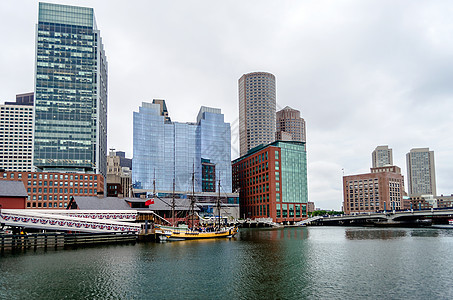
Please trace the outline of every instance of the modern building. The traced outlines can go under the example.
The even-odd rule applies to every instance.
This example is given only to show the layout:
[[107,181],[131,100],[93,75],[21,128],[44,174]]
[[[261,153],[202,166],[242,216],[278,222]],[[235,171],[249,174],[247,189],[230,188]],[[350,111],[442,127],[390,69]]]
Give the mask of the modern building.
[[129,162],[127,158],[125,158],[125,153],[120,151],[111,151],[107,159],[107,175],[106,179],[107,187],[107,197],[132,197],[132,174],[131,169],[127,166]]
[[39,3],[39,14],[36,35],[35,117],[34,122],[34,154],[33,163],[38,171],[92,173],[106,175],[107,137],[107,62],[100,32],[97,27],[93,9],[91,8],[45,3]]
[[276,141],[269,144],[256,147],[247,154],[233,161],[233,190],[239,190],[240,198],[240,217],[254,219],[269,218],[278,223],[292,224],[307,217],[308,196],[307,177],[307,163],[305,143],[292,141]]
[[240,148],[240,156],[246,155],[249,150],[259,145],[263,144],[267,145],[275,140],[276,124],[275,118],[276,108],[276,85],[275,76],[266,72],[254,72],[245,74],[238,80],[239,98],[239,126]]
[[410,197],[414,197],[424,195],[436,195],[436,181],[435,174],[434,151],[430,151],[429,148],[414,148],[406,155],[407,171],[408,189],[408,193]]
[[57,173],[49,172],[12,172],[8,171],[4,172],[0,171],[0,180],[15,180],[22,181],[28,195],[26,206],[28,208],[62,208],[67,206],[72,196],[96,196],[104,193],[104,177],[100,174]]
[[0,169],[8,171],[32,171],[32,159],[33,137],[33,93],[16,95],[16,102],[5,102],[5,104],[0,106]]
[[343,188],[344,196],[343,209],[345,214],[371,212],[390,210],[400,210],[403,206],[404,184],[404,178],[401,174],[401,169],[396,166],[371,168],[371,172],[366,174],[343,176]]
[[375,148],[375,149],[372,153],[372,167],[375,168],[388,166],[392,166],[393,164],[393,158],[392,149],[389,149],[388,146],[379,146]]
[[[166,103],[149,103],[143,102],[138,112],[134,112],[133,122],[133,161],[132,176],[135,189],[154,191],[154,181],[156,191],[165,193],[173,191],[173,181],[175,181],[175,191],[184,193],[190,191],[203,192],[203,181],[209,191],[218,191],[217,184],[210,185],[214,179],[221,180],[221,193],[231,193],[231,137],[230,124],[224,122],[224,117],[220,109],[201,107],[197,117],[196,123],[182,123],[168,121],[169,117],[161,114],[161,107]],[[208,166],[216,167],[211,170],[215,170],[215,178],[204,177],[210,174]],[[203,173],[204,166],[208,172]],[[194,180],[191,179],[194,173]]]
[[288,106],[276,113],[276,140],[286,140],[299,141],[306,142],[306,133],[305,120],[300,117],[300,111],[293,109]]

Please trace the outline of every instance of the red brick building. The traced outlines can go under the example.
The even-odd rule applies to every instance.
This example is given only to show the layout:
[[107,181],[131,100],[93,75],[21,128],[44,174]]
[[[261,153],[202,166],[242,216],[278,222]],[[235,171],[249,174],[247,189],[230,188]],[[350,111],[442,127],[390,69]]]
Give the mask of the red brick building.
[[104,177],[100,174],[59,173],[41,172],[25,172],[7,171],[5,172],[0,172],[0,180],[18,180],[22,181],[28,195],[26,204],[26,208],[62,208],[67,207],[71,196],[95,196],[99,194],[104,194]]
[[240,217],[253,219],[266,218],[271,218],[274,222],[291,224],[298,221],[305,219],[307,215],[307,177],[305,142],[277,141],[265,146],[259,146],[251,150],[245,155],[233,161],[232,171],[233,175],[233,190],[239,190],[240,198]]
[[371,173],[346,176],[343,177],[343,186],[344,196],[343,209],[345,214],[368,212],[373,212],[387,210],[400,210],[403,206],[404,184],[404,178],[401,174],[401,169],[396,166],[388,166],[386,167],[371,168]]

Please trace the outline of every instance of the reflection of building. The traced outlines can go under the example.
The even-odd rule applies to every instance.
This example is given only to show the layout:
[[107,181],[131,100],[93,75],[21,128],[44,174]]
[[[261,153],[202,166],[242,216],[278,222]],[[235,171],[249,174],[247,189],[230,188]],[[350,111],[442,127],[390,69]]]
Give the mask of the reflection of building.
[[389,149],[388,146],[378,146],[372,153],[372,167],[374,168],[388,166],[392,166],[393,164],[393,160],[392,149]]
[[240,191],[241,217],[254,219],[259,218],[271,218],[275,222],[286,222],[291,223],[301,220],[307,216],[307,204],[308,200],[307,183],[307,167],[305,143],[301,142],[291,142],[277,141],[270,144],[251,149],[248,154],[233,161],[233,177],[234,189]]
[[215,164],[211,163],[210,161],[206,159],[202,159],[202,191],[205,192],[216,192],[215,168]]
[[[187,123],[169,122],[166,116],[161,115],[161,108],[165,103],[156,104],[152,103],[143,103],[138,112],[134,112],[133,155],[133,163],[132,176],[135,189],[153,190],[153,181],[155,180],[157,191],[173,191],[173,179],[175,183],[175,191],[180,192],[192,191],[192,181],[196,192],[201,192],[203,188],[203,163],[208,168],[208,162],[215,167],[215,176],[204,180],[208,188],[217,191],[216,184],[210,185],[216,179],[221,180],[221,193],[231,193],[231,141],[230,124],[224,122],[224,117],[220,109],[201,107],[197,117],[197,123]],[[195,180],[191,181],[193,172]]]
[[9,171],[32,171],[32,158],[33,136],[33,93],[16,95],[16,102],[5,102],[5,105],[0,105],[0,168]]
[[286,140],[299,141],[306,142],[306,132],[305,123],[304,119],[300,117],[300,111],[291,108],[287,106],[281,110],[276,113],[276,140]]
[[344,198],[343,207],[345,214],[367,212],[373,212],[383,210],[398,210],[402,208],[402,201],[404,193],[404,178],[401,174],[401,169],[396,166],[390,166],[386,167],[371,168],[371,173],[346,176],[343,177],[343,184]]
[[130,159],[125,158],[125,153],[120,151],[111,151],[107,159],[107,176],[106,180],[107,184],[107,197],[128,197],[132,196],[131,183],[131,171],[128,166],[131,161]]
[[425,195],[436,195],[436,183],[435,172],[434,155],[434,151],[429,151],[429,148],[417,148],[409,150],[411,151],[406,155],[408,188],[408,193],[410,197]]
[[27,208],[60,208],[67,207],[71,196],[94,196],[104,193],[104,177],[99,174],[56,173],[40,172],[0,172],[0,180],[21,180],[27,191],[28,197],[27,204]]
[[39,3],[39,12],[36,42],[35,112],[34,131],[34,153],[33,164],[39,171],[62,172],[97,173],[106,175],[107,138],[107,63],[101,37],[95,21],[93,8],[79,7],[46,3]]
[[239,88],[239,121],[240,153],[241,156],[247,154],[247,151],[261,144],[269,144],[275,140],[275,132],[276,124],[275,120],[276,104],[276,89],[275,76],[269,73],[263,72],[255,72],[242,75],[238,82]]

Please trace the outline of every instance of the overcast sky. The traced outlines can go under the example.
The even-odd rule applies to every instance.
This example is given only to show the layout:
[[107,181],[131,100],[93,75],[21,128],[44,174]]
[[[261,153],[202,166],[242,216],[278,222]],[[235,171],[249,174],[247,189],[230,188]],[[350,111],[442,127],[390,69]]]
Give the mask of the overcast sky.
[[[124,1],[106,0],[102,1],[46,1],[56,3],[93,7],[106,51],[109,71],[108,118],[108,147],[124,151],[132,158],[132,118],[143,100],[165,99],[172,121],[194,121],[201,105],[220,108],[232,128],[232,159],[238,158],[238,80],[242,74],[257,71],[274,73],[277,83],[277,109],[287,106],[300,110],[307,126],[309,198],[317,207],[325,209],[340,209],[342,205],[342,168],[345,175],[369,172],[372,151],[379,145],[389,145],[393,150],[394,164],[401,167],[406,179],[405,155],[413,148],[428,147],[435,152],[436,173],[438,194],[453,194],[453,80],[453,1],[365,1],[361,0],[329,1],[318,0],[308,1],[211,1]],[[2,40],[0,50],[0,103],[13,100],[18,93],[34,91],[35,26],[37,19],[38,2],[33,0],[2,0],[0,4],[0,30]]]

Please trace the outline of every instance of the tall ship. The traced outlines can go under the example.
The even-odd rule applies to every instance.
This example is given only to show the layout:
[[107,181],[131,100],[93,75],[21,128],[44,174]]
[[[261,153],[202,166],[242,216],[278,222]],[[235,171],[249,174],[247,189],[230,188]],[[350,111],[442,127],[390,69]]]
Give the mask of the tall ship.
[[192,174],[192,192],[189,213],[187,220],[188,220],[187,224],[180,224],[176,227],[175,214],[174,181],[173,184],[173,196],[171,205],[172,211],[172,226],[155,225],[155,232],[161,241],[174,241],[203,239],[232,238],[237,234],[239,230],[237,226],[224,226],[221,221],[221,211],[220,188],[220,179],[218,185],[218,195],[216,203],[216,209],[218,216],[215,216],[213,224],[208,221],[203,219],[195,212],[195,204],[196,202],[194,190],[194,171]]

